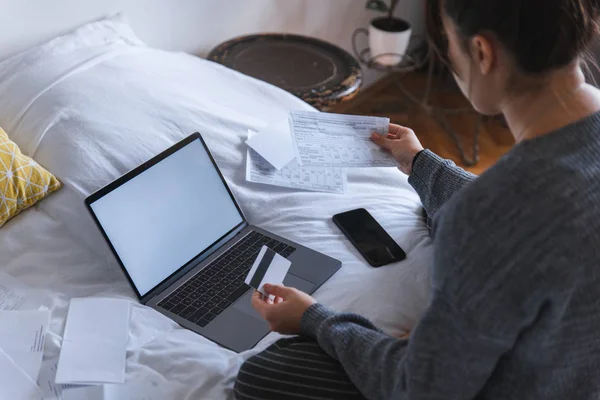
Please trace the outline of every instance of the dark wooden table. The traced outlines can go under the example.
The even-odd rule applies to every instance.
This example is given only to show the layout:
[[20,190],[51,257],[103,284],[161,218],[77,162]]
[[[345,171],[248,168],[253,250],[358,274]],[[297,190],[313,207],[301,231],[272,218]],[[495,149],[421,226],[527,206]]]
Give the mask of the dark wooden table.
[[236,38],[219,45],[210,52],[208,59],[219,63],[238,71],[275,85],[295,95],[320,110],[327,110],[335,105],[353,98],[359,92],[362,81],[362,74],[360,66],[353,56],[340,48],[331,44],[314,38],[288,34],[256,34]]

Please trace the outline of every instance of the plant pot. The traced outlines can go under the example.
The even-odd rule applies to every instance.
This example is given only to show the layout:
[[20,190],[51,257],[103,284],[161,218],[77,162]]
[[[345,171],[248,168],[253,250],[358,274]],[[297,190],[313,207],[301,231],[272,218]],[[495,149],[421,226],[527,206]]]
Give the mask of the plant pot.
[[408,47],[412,33],[412,27],[410,23],[404,20],[397,18],[380,17],[372,20],[369,26],[369,46],[372,60],[376,63],[387,66],[393,66],[401,63]]

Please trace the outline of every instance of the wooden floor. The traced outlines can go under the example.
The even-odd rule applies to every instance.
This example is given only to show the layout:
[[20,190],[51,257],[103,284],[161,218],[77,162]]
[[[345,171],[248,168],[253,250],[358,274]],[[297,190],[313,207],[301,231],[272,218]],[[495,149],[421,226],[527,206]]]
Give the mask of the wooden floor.
[[[455,142],[434,118],[421,107],[406,100],[397,84],[398,79],[408,91],[417,97],[422,97],[426,84],[426,75],[419,73],[413,73],[401,77],[392,75],[385,77],[362,92],[352,100],[336,106],[330,112],[361,115],[369,115],[390,117],[392,123],[403,125],[414,130],[424,146],[443,157],[454,160],[457,164],[474,173],[480,174],[492,165],[515,144],[512,136],[501,120],[494,118],[484,118],[481,127],[479,140],[480,156],[479,162],[473,166],[466,166],[462,161]],[[450,80],[435,79],[430,104],[447,108],[462,108],[469,107],[469,103]],[[473,112],[447,117],[449,124],[457,134],[458,139],[463,146],[467,157],[472,158],[473,138],[479,115]]]

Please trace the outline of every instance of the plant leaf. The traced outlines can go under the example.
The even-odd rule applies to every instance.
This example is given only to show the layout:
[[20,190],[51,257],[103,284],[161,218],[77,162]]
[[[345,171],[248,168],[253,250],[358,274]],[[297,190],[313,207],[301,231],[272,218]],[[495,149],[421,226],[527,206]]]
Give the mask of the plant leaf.
[[382,0],[368,0],[366,7],[368,9],[369,9],[382,12],[388,12],[389,8],[386,2]]

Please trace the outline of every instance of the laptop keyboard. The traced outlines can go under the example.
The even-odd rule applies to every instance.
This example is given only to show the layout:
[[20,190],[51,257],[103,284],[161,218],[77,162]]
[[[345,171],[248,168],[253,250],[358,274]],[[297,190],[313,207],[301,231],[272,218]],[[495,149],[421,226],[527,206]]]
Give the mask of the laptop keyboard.
[[157,305],[183,318],[200,326],[204,327],[225,309],[248,291],[251,287],[244,283],[246,277],[263,245],[265,245],[286,258],[297,249],[256,232],[252,232],[196,274]]

